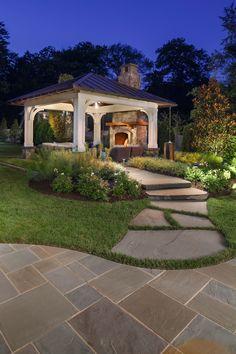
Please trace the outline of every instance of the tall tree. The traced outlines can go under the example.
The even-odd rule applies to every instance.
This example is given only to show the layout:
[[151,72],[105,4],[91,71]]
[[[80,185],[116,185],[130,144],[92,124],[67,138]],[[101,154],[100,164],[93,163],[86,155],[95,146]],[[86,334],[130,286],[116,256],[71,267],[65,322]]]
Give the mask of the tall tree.
[[117,43],[108,47],[107,50],[106,63],[110,77],[115,78],[119,75],[120,71],[120,67],[124,64],[130,63],[137,64],[142,74],[146,74],[153,68],[153,64],[151,60],[146,57],[142,52],[126,44]]
[[216,53],[214,57],[216,66],[217,66],[223,69],[223,73],[225,76],[227,89],[230,97],[232,101],[235,112],[236,110],[236,6],[233,2],[229,7],[225,7],[224,11],[224,15],[220,17],[224,31],[226,32],[226,37],[222,40],[223,49],[221,53]]
[[147,78],[148,83],[147,87],[150,92],[172,99],[178,103],[180,112],[184,115],[189,116],[192,106],[192,100],[188,93],[195,87],[207,82],[209,78],[210,69],[209,68],[210,56],[202,49],[198,49],[193,45],[186,43],[185,38],[176,38],[166,43],[160,48],[156,50],[156,54],[155,69]]

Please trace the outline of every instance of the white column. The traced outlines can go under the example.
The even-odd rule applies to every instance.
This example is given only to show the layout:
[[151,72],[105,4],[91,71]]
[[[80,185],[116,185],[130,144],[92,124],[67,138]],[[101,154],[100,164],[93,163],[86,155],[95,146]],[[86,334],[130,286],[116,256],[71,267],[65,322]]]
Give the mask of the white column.
[[33,139],[33,129],[34,119],[34,115],[30,114],[32,113],[32,107],[30,106],[25,106],[24,109],[24,147],[32,147],[34,146]]
[[94,126],[93,143],[93,145],[96,145],[101,144],[101,120],[104,114],[105,113],[95,113],[91,114],[92,118],[93,118]]
[[146,110],[146,111],[148,115],[148,148],[155,149],[158,147],[158,108],[150,108]]
[[85,114],[86,108],[85,99],[81,94],[77,94],[79,95],[73,100],[74,109],[73,126],[73,141],[74,149],[77,151],[81,152],[85,151]]

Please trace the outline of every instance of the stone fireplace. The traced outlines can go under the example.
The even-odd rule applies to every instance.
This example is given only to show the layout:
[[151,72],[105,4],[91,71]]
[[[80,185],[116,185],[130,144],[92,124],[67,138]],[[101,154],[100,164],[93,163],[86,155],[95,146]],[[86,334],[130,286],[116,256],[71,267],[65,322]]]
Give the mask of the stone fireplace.
[[[109,131],[110,141],[110,147],[118,145],[138,145],[147,146],[147,131],[148,123],[147,118],[145,113],[141,111],[130,111],[128,112],[118,112],[112,114],[112,122],[106,124],[110,127]],[[140,89],[140,84],[141,80],[137,65],[133,64],[124,64],[121,68],[121,72],[118,78],[118,82],[131,87],[138,89]]]

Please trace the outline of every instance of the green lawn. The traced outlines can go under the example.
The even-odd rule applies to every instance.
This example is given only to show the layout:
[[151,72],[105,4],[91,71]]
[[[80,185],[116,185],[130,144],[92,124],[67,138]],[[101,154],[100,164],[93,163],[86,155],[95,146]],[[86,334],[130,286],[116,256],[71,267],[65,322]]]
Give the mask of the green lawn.
[[[0,242],[15,243],[13,242],[52,245],[85,251],[118,261],[144,267],[156,267],[173,269],[180,268],[191,268],[213,264],[229,259],[236,255],[236,191],[230,196],[218,198],[212,198],[208,200],[209,217],[224,235],[229,248],[225,251],[213,256],[200,259],[179,261],[171,260],[140,260],[112,253],[111,249],[126,234],[130,220],[144,208],[149,205],[149,200],[127,201],[117,202],[112,204],[106,203],[75,201],[44,195],[29,188],[27,178],[25,174],[10,168],[0,166]],[[0,160],[14,164],[26,167],[30,161],[18,158],[19,147],[7,146],[3,147],[0,143]]]
[[229,246],[236,249],[236,190],[231,195],[223,197],[217,198],[210,198],[208,202],[209,217],[214,223],[219,230],[225,235],[226,241]]
[[0,159],[10,158],[13,157],[20,158],[22,154],[22,147],[23,146],[14,144],[2,142],[0,140]]
[[129,220],[147,205],[148,201],[146,200],[116,202],[112,204],[108,203],[73,201],[65,199],[44,195],[29,188],[26,176],[22,173],[11,169],[0,166],[0,242],[15,242],[54,245],[87,251],[100,254],[108,252],[125,234],[128,228]]

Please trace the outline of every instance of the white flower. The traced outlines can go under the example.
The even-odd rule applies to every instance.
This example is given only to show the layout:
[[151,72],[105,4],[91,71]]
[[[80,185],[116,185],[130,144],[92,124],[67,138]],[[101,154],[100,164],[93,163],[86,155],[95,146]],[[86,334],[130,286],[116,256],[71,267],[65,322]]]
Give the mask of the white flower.
[[64,172],[62,172],[61,175],[64,175]]
[[94,172],[91,172],[91,176],[95,175],[94,174]]

